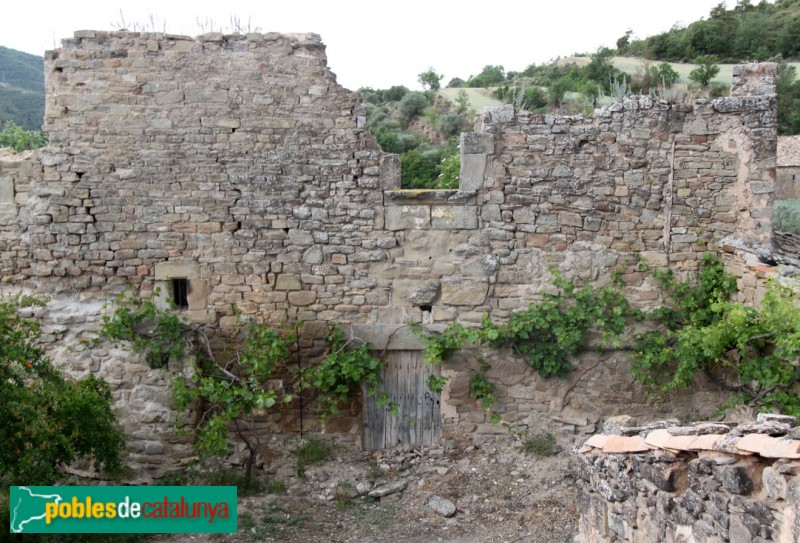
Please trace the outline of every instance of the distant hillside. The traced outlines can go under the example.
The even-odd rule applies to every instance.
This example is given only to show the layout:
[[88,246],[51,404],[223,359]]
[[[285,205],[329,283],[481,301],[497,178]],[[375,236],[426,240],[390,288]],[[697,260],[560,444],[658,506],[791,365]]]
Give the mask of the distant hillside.
[[0,46],[0,121],[11,121],[29,130],[40,130],[43,122],[44,114],[44,75],[43,58],[23,52]]

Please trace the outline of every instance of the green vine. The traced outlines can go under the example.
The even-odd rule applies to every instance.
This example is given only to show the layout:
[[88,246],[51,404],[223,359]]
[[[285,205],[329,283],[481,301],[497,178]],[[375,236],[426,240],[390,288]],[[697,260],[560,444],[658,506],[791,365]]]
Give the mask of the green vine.
[[305,384],[318,391],[318,412],[323,419],[338,413],[340,406],[349,402],[360,392],[362,384],[366,385],[367,396],[376,396],[376,402],[379,407],[389,405],[392,413],[396,415],[397,405],[389,402],[388,394],[377,392],[382,380],[381,374],[384,366],[382,360],[370,354],[372,347],[367,341],[354,346],[354,341],[347,341],[341,328],[334,324],[328,334],[329,353],[321,363],[310,370],[305,376]]
[[[425,360],[439,365],[468,344],[476,348],[508,346],[543,377],[565,377],[572,368],[571,359],[587,348],[587,335],[591,329],[601,333],[601,346],[632,351],[632,374],[648,391],[671,392],[690,387],[699,372],[733,394],[738,401],[793,414],[800,414],[800,361],[800,312],[795,291],[771,284],[758,308],[729,300],[737,288],[735,277],[725,273],[723,262],[711,255],[703,255],[695,278],[680,282],[671,270],[654,272],[662,293],[662,307],[646,314],[630,305],[623,295],[621,282],[615,277],[611,285],[602,288],[580,287],[554,270],[553,284],[559,293],[542,295],[543,300],[512,314],[505,324],[496,325],[486,316],[478,328],[467,328],[455,322],[438,334],[415,327],[425,345]],[[472,391],[485,407],[488,398],[493,401],[491,385],[482,373],[472,377]],[[622,340],[632,321],[645,319],[653,330],[634,334],[632,344],[624,345]],[[442,382],[429,378],[429,389],[439,392]],[[647,265],[640,262],[637,270],[647,271]]]
[[720,261],[706,254],[701,262],[696,281],[677,282],[671,273],[660,274],[661,287],[666,299],[664,306],[650,315],[659,326],[657,330],[636,335],[632,369],[637,380],[649,389],[666,393],[691,387],[697,374],[702,373],[723,388],[733,393],[738,401],[771,410],[776,409],[788,414],[800,415],[800,397],[797,392],[800,379],[800,310],[797,305],[797,293],[776,283],[770,284],[760,305],[756,307],[730,301],[730,297],[736,290],[735,278],[725,272]]
[[565,377],[571,369],[570,358],[579,352],[585,344],[587,332],[593,326],[602,333],[602,344],[619,347],[619,337],[624,331],[627,320],[639,314],[622,295],[620,282],[615,281],[612,285],[596,289],[586,285],[579,288],[570,280],[563,278],[557,270],[553,270],[554,277],[552,284],[558,288],[559,294],[542,294],[543,300],[530,305],[528,309],[513,313],[506,324],[496,325],[486,315],[479,328],[466,328],[458,322],[449,325],[442,333],[428,333],[416,328],[426,346],[424,356],[428,363],[440,364],[467,343],[477,346],[485,344],[494,347],[509,346],[544,377]]
[[103,315],[101,333],[111,339],[130,341],[134,352],[144,353],[146,361],[151,368],[162,368],[173,362],[182,360],[187,354],[187,332],[189,328],[174,310],[158,307],[153,300],[143,300],[121,293],[115,298],[113,314]]

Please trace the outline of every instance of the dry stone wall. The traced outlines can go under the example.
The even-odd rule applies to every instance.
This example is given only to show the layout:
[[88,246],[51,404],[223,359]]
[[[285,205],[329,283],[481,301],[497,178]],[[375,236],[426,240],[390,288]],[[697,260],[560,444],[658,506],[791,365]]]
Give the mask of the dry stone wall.
[[[731,233],[768,242],[775,169],[776,112],[774,63],[737,67],[731,96],[684,106],[637,96],[599,110],[591,117],[542,116],[505,107],[482,113],[476,132],[462,135],[461,185],[458,191],[399,191],[399,159],[381,152],[366,127],[366,112],[357,95],[339,86],[328,67],[319,36],[270,34],[181,36],[140,33],[81,31],[46,57],[48,147],[31,156],[0,158],[0,264],[3,282],[57,295],[53,304],[106,301],[125,288],[143,297],[168,296],[173,280],[188,281],[185,316],[223,335],[236,335],[238,312],[266,323],[306,322],[305,348],[318,355],[326,326],[332,321],[360,326],[357,336],[383,348],[405,323],[477,323],[486,315],[500,321],[550,289],[552,265],[567,276],[602,285],[614,271],[621,271],[628,296],[641,307],[654,307],[658,297],[652,269],[693,270],[700,255]],[[637,415],[655,411],[632,385],[624,353],[591,354],[575,362],[578,370],[569,381],[543,381],[507,352],[491,357],[500,413],[519,428],[542,424],[543,418],[568,431],[594,432],[600,416],[618,410],[620,403]],[[446,431],[500,432],[470,396],[467,383],[477,361],[465,354],[443,369],[452,376],[442,397]],[[681,401],[683,408],[701,414],[719,399],[706,389]],[[412,338],[389,349],[420,349]],[[101,365],[118,365],[118,358],[101,356]],[[346,428],[352,433],[359,416],[357,411]],[[159,380],[150,369],[145,380]]]
[[771,542],[791,543],[800,540],[800,437],[794,417],[764,414],[758,416],[758,421],[745,423],[699,423],[689,426],[679,426],[676,420],[639,425],[629,416],[611,418],[605,425],[606,433],[593,436],[580,448],[580,473],[583,485],[581,500],[580,539],[584,543],[638,542],[717,542],[728,541],[732,543]]

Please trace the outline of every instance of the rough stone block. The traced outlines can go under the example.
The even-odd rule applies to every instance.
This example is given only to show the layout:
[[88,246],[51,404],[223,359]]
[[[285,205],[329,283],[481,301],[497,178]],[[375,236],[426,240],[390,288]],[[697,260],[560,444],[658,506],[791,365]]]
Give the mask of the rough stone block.
[[410,230],[429,229],[431,225],[431,210],[430,206],[390,206],[385,208],[385,225],[388,230],[396,231],[399,230]]
[[484,304],[488,290],[488,281],[479,279],[451,278],[444,278],[442,282],[441,299],[442,303],[449,305],[456,305],[475,306]]
[[485,187],[485,177],[487,160],[486,155],[480,154],[465,154],[462,152],[461,156],[460,187],[460,191],[477,191]]
[[490,154],[494,153],[494,138],[492,134],[471,132],[469,133],[461,133],[461,150],[462,154]]
[[431,206],[431,229],[476,229],[478,225],[477,212],[477,207],[473,206]]
[[275,286],[275,290],[288,291],[298,291],[302,289],[301,281],[296,275],[288,274],[279,274]]

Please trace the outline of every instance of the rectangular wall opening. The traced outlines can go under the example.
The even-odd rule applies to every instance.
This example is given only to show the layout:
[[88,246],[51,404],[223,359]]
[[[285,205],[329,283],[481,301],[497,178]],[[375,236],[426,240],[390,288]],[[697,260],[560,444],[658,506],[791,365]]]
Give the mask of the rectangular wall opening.
[[188,279],[182,278],[171,280],[172,292],[172,300],[176,308],[182,310],[187,310],[189,307],[188,297],[189,291],[189,284]]

